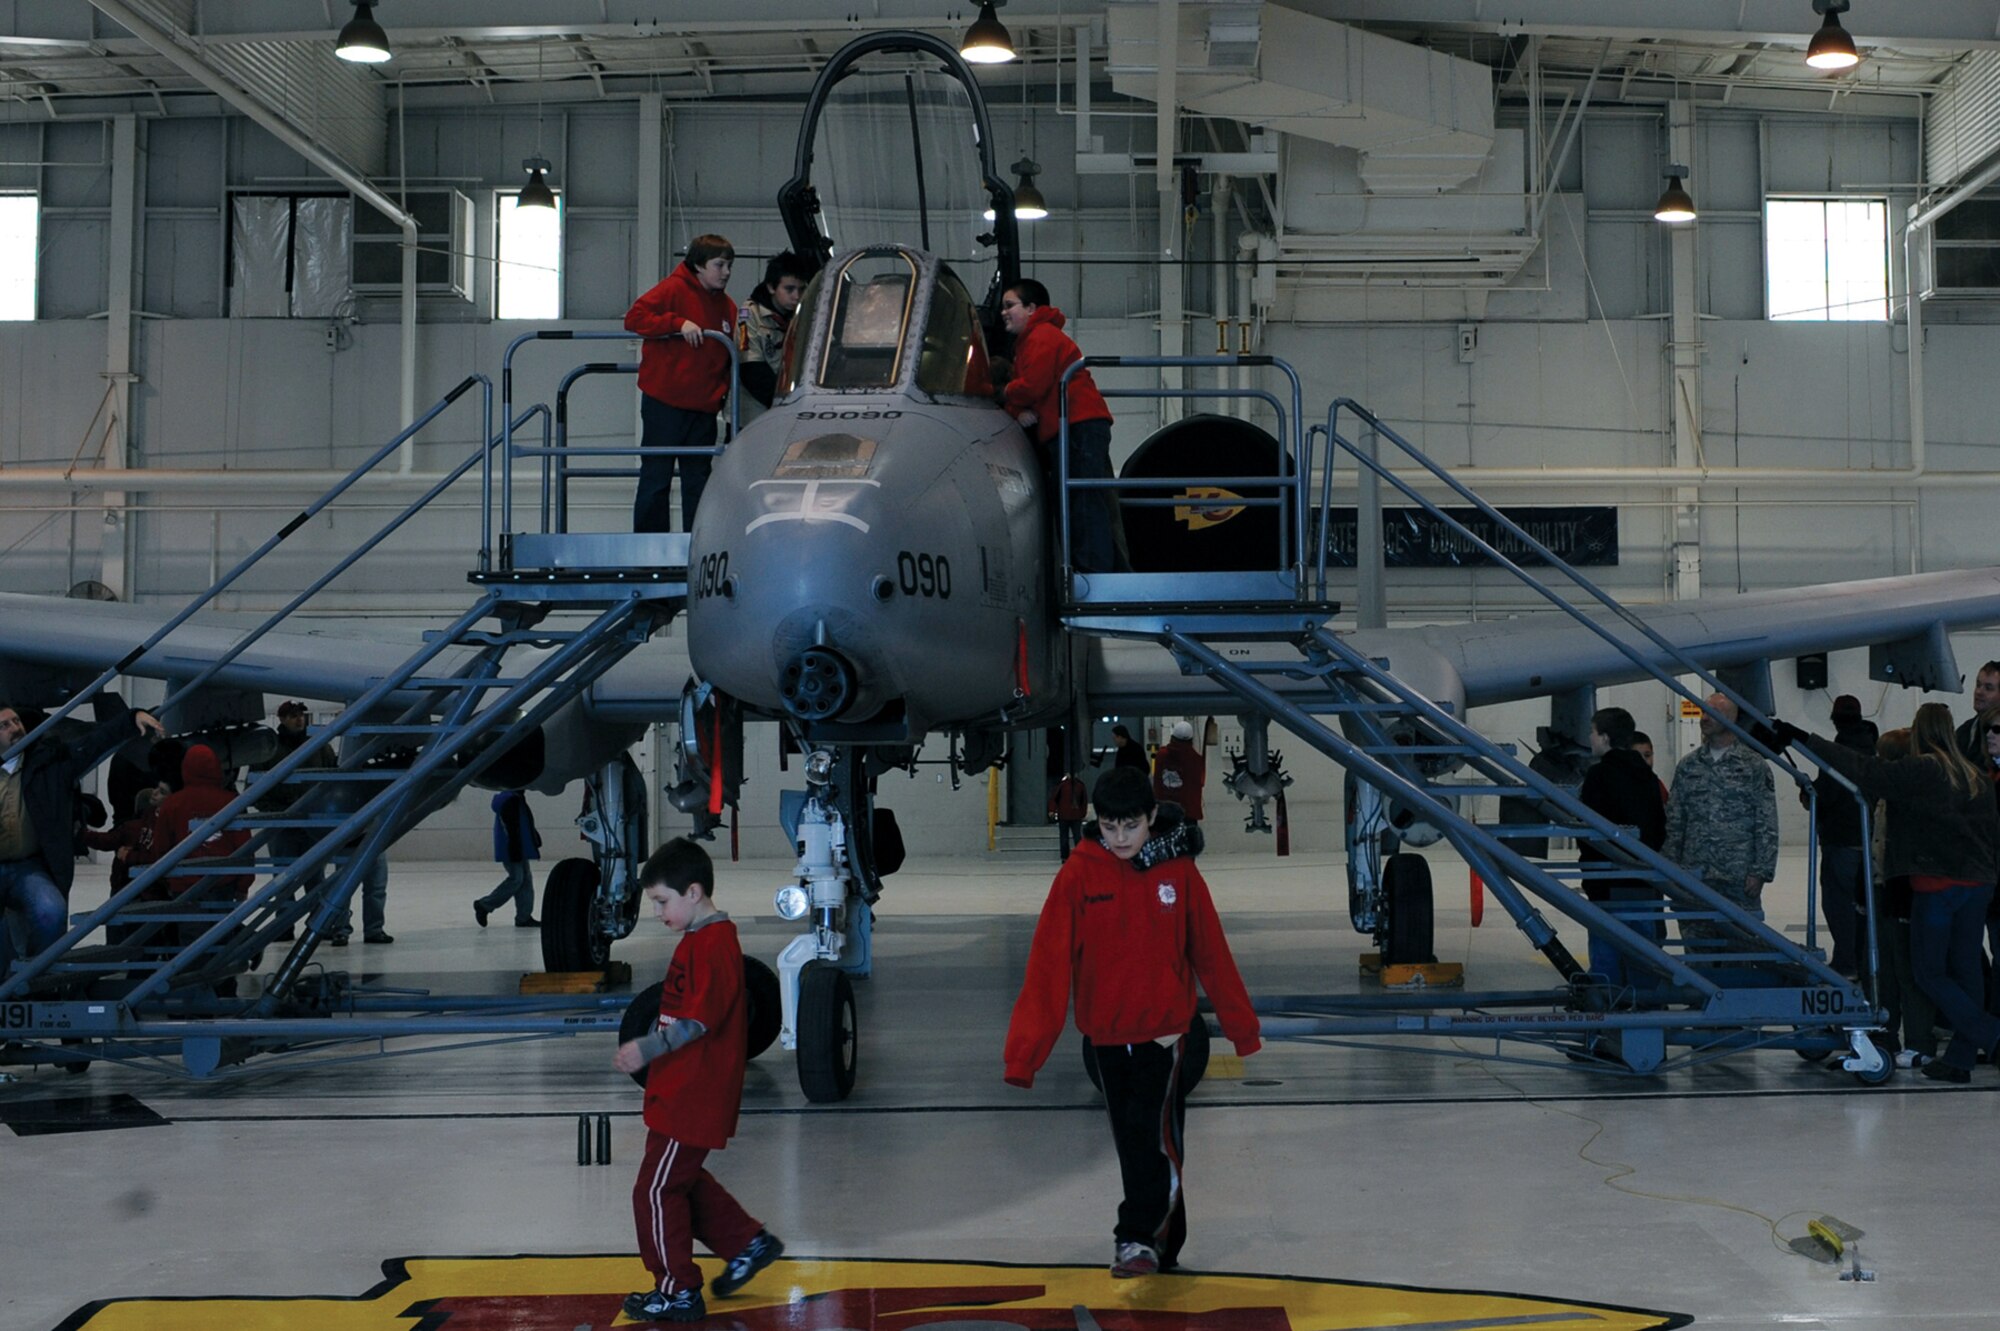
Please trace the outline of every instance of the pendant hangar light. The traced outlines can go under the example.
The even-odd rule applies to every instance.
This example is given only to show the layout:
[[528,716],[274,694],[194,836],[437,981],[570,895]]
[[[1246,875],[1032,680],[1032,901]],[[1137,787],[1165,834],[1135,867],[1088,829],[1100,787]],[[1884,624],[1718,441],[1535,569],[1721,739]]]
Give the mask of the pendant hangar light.
[[982,0],[976,19],[968,29],[961,44],[960,53],[967,61],[978,64],[992,64],[1003,63],[1016,59],[1016,53],[1009,33],[996,14],[996,4],[1003,4],[1005,0]]
[[1838,15],[1850,8],[1850,0],[1813,0],[1813,9],[1824,16],[1824,21],[1809,43],[1806,62],[1811,68],[1830,72],[1850,69],[1859,63],[1860,57],[1852,39],[1839,22]]
[[541,154],[543,46],[537,38],[536,119],[536,149],[534,155],[523,160],[522,167],[529,175],[528,183],[521,189],[516,198],[516,208],[543,208],[553,210],[556,206],[556,198],[546,179],[546,174],[551,168],[551,163]]
[[[1033,221],[1048,217],[1049,211],[1045,198],[1033,182],[1041,167],[1025,155],[1009,167],[1018,177],[1014,192],[1014,215],[1017,221]],[[984,221],[994,221],[994,211],[989,207],[983,214]]]
[[1669,224],[1682,224],[1696,220],[1697,214],[1694,202],[1683,184],[1683,178],[1691,174],[1686,166],[1675,164],[1667,168],[1668,185],[1657,202],[1653,214],[1656,221]]
[[370,64],[386,62],[392,57],[386,32],[372,17],[374,0],[356,0],[354,17],[340,30],[336,40],[336,56],[349,62]]

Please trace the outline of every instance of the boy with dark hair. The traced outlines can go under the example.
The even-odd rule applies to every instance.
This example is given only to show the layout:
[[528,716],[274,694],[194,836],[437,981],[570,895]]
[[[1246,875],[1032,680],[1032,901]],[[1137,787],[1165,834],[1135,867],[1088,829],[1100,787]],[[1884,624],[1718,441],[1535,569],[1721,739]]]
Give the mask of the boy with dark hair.
[[1076,1024],[1094,1050],[1125,1188],[1114,1232],[1113,1277],[1144,1276],[1175,1267],[1187,1233],[1182,1176],[1186,1096],[1181,1071],[1187,1033],[1196,1016],[1197,978],[1239,1056],[1248,1056],[1261,1046],[1258,1022],[1229,950],[1205,881],[1192,860],[1202,847],[1201,833],[1172,805],[1156,806],[1149,779],[1141,769],[1115,768],[1097,779],[1092,798],[1099,817],[1059,871],[1038,922],[1005,1046],[1005,1081],[1028,1088],[1060,1036],[1073,991]]
[[747,1055],[747,1018],[743,957],[735,926],[712,902],[713,865],[705,850],[686,838],[676,838],[651,856],[641,872],[642,891],[664,926],[681,934],[663,984],[659,1022],[651,1034],[619,1045],[613,1065],[629,1074],[649,1066],[643,1107],[648,1141],[632,1194],[640,1254],[656,1285],[627,1297],[622,1308],[629,1318],[688,1323],[706,1317],[702,1274],[691,1253],[697,1237],[715,1254],[733,1254],[713,1283],[719,1297],[732,1294],[783,1252],[783,1244],[760,1225],[703,1167],[708,1153],[724,1148],[737,1127]]
[[[716,415],[727,399],[731,362],[727,348],[704,335],[711,331],[733,338],[738,310],[725,290],[735,258],[732,245],[720,235],[701,235],[689,245],[685,261],[633,304],[624,320],[624,329],[643,337],[638,383],[641,393],[642,448],[712,448],[716,440]],[[712,456],[704,453],[642,455],[634,512],[634,532],[645,533],[671,531],[670,491],[677,462],[681,476],[682,530],[690,529],[711,470]]]
[[788,250],[773,257],[766,265],[763,280],[752,292],[741,313],[743,332],[743,350],[739,365],[739,377],[743,390],[765,409],[771,406],[782,369],[785,340],[812,272],[801,258]]

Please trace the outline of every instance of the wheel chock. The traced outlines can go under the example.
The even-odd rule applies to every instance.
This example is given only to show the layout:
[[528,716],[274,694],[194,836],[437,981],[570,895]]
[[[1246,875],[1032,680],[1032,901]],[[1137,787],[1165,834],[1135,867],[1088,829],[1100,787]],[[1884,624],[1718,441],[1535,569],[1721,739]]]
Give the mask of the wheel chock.
[[611,960],[602,971],[550,972],[523,973],[517,991],[522,995],[567,995],[612,992],[628,988],[631,983],[631,966],[623,960]]

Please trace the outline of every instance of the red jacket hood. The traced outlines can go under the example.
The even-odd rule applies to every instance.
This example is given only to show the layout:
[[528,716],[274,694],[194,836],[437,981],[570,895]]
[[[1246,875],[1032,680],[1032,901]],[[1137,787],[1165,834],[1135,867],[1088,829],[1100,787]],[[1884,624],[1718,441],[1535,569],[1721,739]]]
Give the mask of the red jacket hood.
[[1023,335],[1028,330],[1043,324],[1049,324],[1059,331],[1065,327],[1066,319],[1061,310],[1051,305],[1044,305],[1036,308],[1029,316],[1027,324],[1023,331]]
[[216,754],[209,746],[197,744],[190,747],[183,757],[181,773],[184,786],[196,786],[219,787],[222,783],[222,770]]

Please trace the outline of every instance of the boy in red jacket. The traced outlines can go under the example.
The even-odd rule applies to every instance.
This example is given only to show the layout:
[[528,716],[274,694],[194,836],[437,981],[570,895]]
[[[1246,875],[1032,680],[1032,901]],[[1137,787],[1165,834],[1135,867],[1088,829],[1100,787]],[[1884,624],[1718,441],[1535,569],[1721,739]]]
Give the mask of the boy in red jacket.
[[1238,1055],[1247,1056],[1261,1047],[1259,1027],[1203,879],[1192,860],[1201,848],[1200,831],[1171,808],[1157,809],[1147,775],[1139,769],[1115,768],[1098,779],[1092,796],[1099,818],[1058,873],[1040,917],[1005,1045],[1005,1080],[1028,1088],[1061,1034],[1073,989],[1076,1023],[1096,1055],[1125,1190],[1114,1232],[1113,1277],[1147,1276],[1175,1266],[1187,1232],[1182,1180],[1185,1098],[1180,1072],[1187,1032],[1196,1015],[1195,983],[1198,978]]
[[[731,361],[727,348],[703,334],[713,330],[734,339],[737,307],[725,290],[733,266],[734,248],[720,235],[700,235],[690,244],[684,262],[633,304],[624,321],[625,330],[644,336],[639,373],[643,448],[712,448],[716,440],[716,417],[729,392]],[[713,464],[709,454],[642,454],[634,512],[635,533],[671,531],[670,491],[677,460],[681,472],[683,530],[689,530]]]
[[642,889],[664,926],[681,934],[663,984],[659,1022],[651,1034],[619,1045],[613,1064],[628,1074],[649,1066],[644,1099],[647,1145],[632,1194],[640,1254],[656,1285],[627,1297],[622,1308],[629,1318],[689,1323],[706,1317],[702,1273],[692,1258],[692,1241],[698,1237],[714,1254],[732,1254],[713,1286],[720,1297],[733,1293],[783,1252],[783,1244],[754,1220],[702,1166],[710,1151],[722,1149],[736,1130],[747,1058],[747,1018],[743,958],[734,923],[712,901],[713,865],[705,850],[687,838],[676,838],[650,857],[641,874]]
[[[1047,288],[1037,280],[1025,279],[1002,292],[1001,322],[1014,339],[1013,358],[1014,376],[1003,388],[1004,407],[1040,445],[1052,446],[1058,438],[1062,414],[1062,373],[1083,356],[1078,347],[1063,331],[1066,317],[1051,304]],[[1081,370],[1068,381],[1070,477],[1074,478],[1111,479],[1110,444],[1112,417],[1088,370]],[[1082,489],[1071,493],[1071,559],[1077,572],[1112,572],[1118,568],[1115,497],[1105,489]]]

